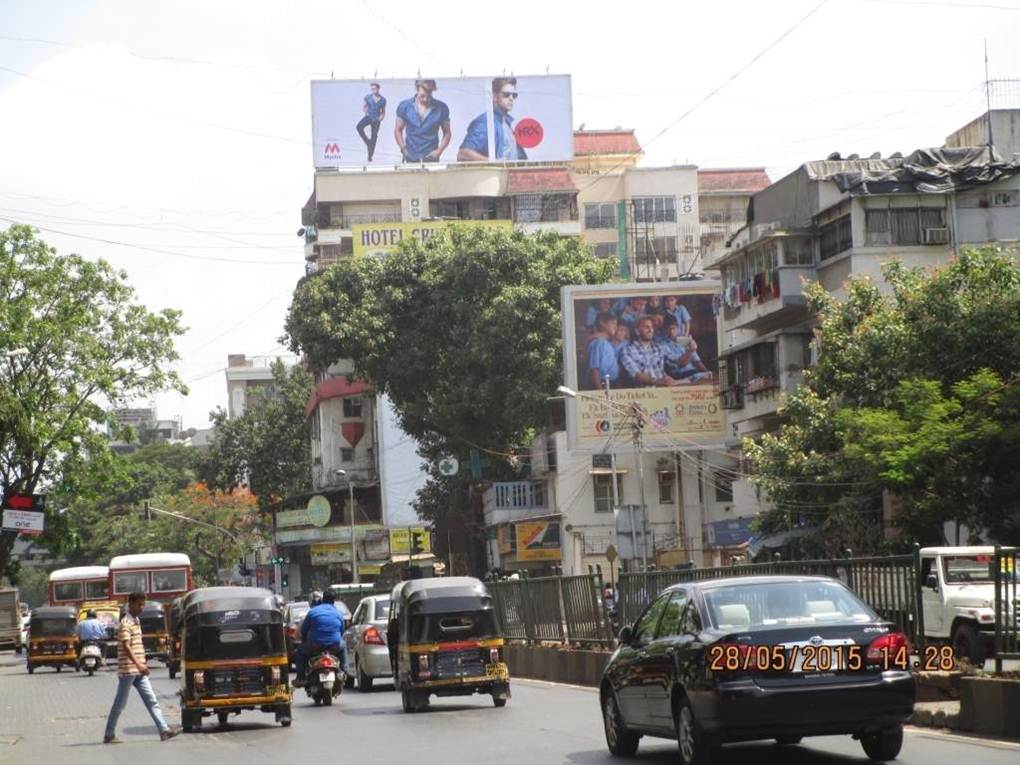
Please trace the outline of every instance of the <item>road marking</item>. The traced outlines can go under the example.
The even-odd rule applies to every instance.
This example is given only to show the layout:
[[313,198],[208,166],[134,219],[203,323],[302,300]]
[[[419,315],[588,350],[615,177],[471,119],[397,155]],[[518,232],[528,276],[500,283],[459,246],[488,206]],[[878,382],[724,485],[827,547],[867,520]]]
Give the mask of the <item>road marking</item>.
[[598,689],[590,686],[585,686],[541,680],[529,678],[522,678],[511,676],[511,684],[518,683],[523,683],[527,685],[534,685],[540,687],[556,687],[567,688],[595,693],[598,693]]
[[999,749],[1020,751],[1020,742],[1007,741],[988,737],[978,734],[956,733],[924,729],[908,726],[904,729],[912,735],[923,738],[950,740],[960,743],[982,746]]

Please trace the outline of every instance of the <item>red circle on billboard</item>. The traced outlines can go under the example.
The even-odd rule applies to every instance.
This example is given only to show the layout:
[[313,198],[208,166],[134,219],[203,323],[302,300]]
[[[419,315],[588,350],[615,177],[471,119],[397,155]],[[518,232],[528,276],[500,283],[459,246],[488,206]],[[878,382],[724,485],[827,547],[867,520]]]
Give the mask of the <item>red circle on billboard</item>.
[[533,148],[539,145],[542,141],[544,137],[544,130],[541,124],[536,120],[532,118],[525,118],[520,120],[514,130],[515,137],[518,145],[524,148]]

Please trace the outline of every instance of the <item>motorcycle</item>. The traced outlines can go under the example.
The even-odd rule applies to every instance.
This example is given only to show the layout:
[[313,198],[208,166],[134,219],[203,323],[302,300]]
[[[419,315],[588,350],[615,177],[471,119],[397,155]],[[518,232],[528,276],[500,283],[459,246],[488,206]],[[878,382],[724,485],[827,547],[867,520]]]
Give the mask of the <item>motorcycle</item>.
[[333,698],[341,695],[343,687],[343,679],[339,659],[330,652],[321,652],[313,655],[309,659],[305,685],[305,690],[309,697],[313,699],[316,706],[328,706],[332,704]]
[[89,676],[93,676],[96,670],[100,669],[103,665],[103,654],[102,649],[97,641],[87,641],[82,647],[78,660],[79,664],[79,669],[83,669],[87,672]]

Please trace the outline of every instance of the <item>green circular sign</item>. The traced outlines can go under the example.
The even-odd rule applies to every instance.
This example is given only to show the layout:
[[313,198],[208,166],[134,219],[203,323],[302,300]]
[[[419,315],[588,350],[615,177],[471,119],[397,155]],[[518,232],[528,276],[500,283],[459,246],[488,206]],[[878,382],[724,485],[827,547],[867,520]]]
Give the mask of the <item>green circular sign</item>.
[[325,497],[321,495],[315,495],[309,499],[307,507],[307,513],[308,523],[319,528],[325,526],[329,523],[331,515],[331,506],[329,500]]

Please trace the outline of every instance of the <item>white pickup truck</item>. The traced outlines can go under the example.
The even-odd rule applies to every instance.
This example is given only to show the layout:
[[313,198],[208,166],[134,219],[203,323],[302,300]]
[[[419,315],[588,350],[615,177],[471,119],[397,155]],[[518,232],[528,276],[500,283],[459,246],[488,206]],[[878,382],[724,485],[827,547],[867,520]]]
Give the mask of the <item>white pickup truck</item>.
[[[994,567],[995,555],[992,546],[974,546],[970,547],[933,547],[921,549],[921,604],[925,637],[930,642],[941,642],[952,644],[956,657],[967,658],[972,664],[980,665],[994,653],[995,607]],[[1008,604],[1008,618],[1017,619],[1017,604]],[[1013,577],[1017,572],[1008,572]]]

